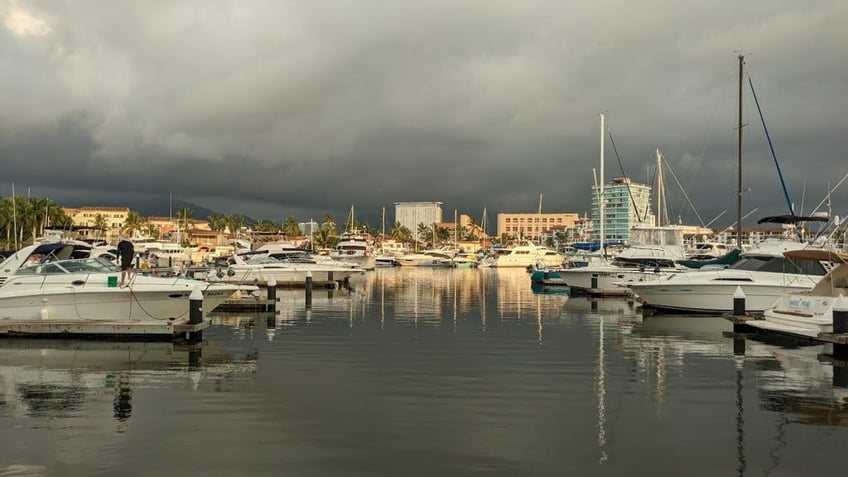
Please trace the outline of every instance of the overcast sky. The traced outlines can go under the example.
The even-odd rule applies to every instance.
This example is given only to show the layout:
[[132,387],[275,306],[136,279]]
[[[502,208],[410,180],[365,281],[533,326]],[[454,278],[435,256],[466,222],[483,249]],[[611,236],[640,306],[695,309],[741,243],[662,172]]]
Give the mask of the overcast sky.
[[[604,112],[625,172],[639,182],[648,182],[654,149],[659,148],[703,221],[728,226],[736,217],[737,54],[743,53],[793,202],[807,213],[848,173],[848,32],[848,2],[841,0],[721,0],[686,2],[666,0],[517,1],[485,0],[118,1],[0,0],[0,195],[26,192],[77,205],[122,205],[133,197],[175,197],[223,212],[276,220],[320,218],[326,210],[345,218],[351,206],[377,226],[383,205],[392,220],[395,201],[443,201],[446,221],[456,209],[480,220],[484,206],[491,221],[498,212],[535,212],[543,194],[543,212],[588,212],[594,168],[599,168],[599,112]],[[744,103],[745,212],[758,208],[750,220],[788,210],[746,78]],[[670,211],[689,223],[699,222],[666,171]],[[848,215],[848,180],[832,194],[833,213]],[[612,143],[607,138],[605,177],[621,175]]]

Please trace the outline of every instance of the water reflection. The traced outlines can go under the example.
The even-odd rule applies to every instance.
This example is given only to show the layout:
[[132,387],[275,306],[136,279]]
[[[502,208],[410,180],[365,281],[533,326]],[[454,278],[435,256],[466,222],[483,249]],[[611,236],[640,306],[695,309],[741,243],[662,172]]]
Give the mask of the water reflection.
[[[95,341],[51,340],[6,340],[0,340],[0,409],[4,417],[23,415],[35,418],[70,418],[86,412],[87,403],[109,395],[112,403],[111,416],[120,424],[116,429],[120,432],[124,431],[133,414],[133,397],[135,389],[175,385],[177,382],[195,389],[203,380],[216,381],[226,380],[231,371],[230,366],[232,359],[227,353],[206,342],[193,345],[176,345],[171,343],[151,342],[134,343],[130,342],[110,343]],[[242,374],[246,368],[242,365],[237,371]]]
[[823,358],[832,354],[832,344],[819,344],[771,336],[755,336],[747,338],[744,359],[745,366],[752,366],[757,372],[761,406],[776,412],[793,414],[798,422],[809,424],[844,426],[848,425],[848,388],[838,379],[839,374],[834,372],[834,366],[840,365]]

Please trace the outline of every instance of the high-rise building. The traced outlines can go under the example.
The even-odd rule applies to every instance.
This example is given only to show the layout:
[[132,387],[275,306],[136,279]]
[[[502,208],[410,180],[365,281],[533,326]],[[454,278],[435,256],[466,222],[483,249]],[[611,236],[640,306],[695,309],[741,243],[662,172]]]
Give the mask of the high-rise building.
[[[630,229],[640,223],[653,223],[653,215],[650,211],[651,186],[632,182],[628,177],[613,178],[604,188],[604,238],[605,242],[618,240],[627,241],[630,237]],[[591,206],[591,215],[593,226],[591,241],[598,241],[600,237],[600,215],[598,199],[598,187],[593,187]]]
[[442,202],[395,202],[395,222],[398,222],[409,230],[415,237],[420,223],[432,227],[434,223],[442,223]]

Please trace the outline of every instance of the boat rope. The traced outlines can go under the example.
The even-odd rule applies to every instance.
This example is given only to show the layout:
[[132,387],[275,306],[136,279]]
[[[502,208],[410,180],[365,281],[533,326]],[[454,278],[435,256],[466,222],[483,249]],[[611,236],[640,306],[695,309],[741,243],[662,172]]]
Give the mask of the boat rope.
[[775,153],[772,141],[770,137],[762,111],[752,82],[750,73],[748,73],[748,80],[752,93],[755,104],[757,108],[769,147],[774,161],[787,205],[789,214],[794,215],[794,208],[789,196],[778,160]]
[[697,211],[694,205],[690,199],[688,195],[684,189],[678,178],[667,161],[663,161],[663,165],[668,169],[676,183],[680,189],[682,194],[686,200],[690,207],[692,207],[693,212],[697,218],[700,223],[702,227],[706,227],[703,220]]
[[[610,140],[612,146],[618,162],[620,171],[624,177],[629,177],[624,170],[623,165],[618,152],[612,135],[611,130],[608,129],[608,133]],[[632,204],[637,216],[637,220],[641,222],[647,219],[647,210],[644,218],[641,215],[639,209],[636,203],[628,183],[627,188],[628,194]]]

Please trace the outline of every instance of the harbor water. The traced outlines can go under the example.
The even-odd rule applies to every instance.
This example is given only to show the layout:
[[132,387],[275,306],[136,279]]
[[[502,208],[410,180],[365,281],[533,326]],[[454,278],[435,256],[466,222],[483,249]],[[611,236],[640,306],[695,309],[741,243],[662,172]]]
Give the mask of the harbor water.
[[308,310],[304,290],[278,290],[279,313],[215,313],[200,345],[62,340],[0,339],[0,476],[160,475],[414,476],[491,475],[515,476],[754,475],[788,476],[841,474],[845,467],[842,450],[848,448],[848,387],[837,381],[823,345],[758,339],[736,342],[726,334],[733,326],[721,317],[659,315],[645,317],[633,303],[621,298],[593,299],[569,296],[564,289],[532,291],[525,270],[396,268],[371,271],[350,290],[315,290]]

